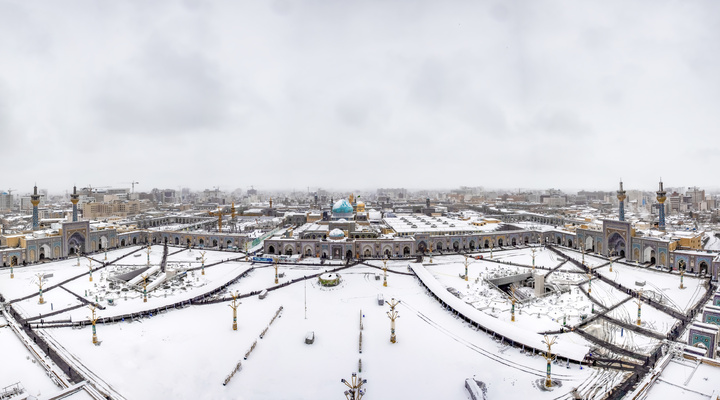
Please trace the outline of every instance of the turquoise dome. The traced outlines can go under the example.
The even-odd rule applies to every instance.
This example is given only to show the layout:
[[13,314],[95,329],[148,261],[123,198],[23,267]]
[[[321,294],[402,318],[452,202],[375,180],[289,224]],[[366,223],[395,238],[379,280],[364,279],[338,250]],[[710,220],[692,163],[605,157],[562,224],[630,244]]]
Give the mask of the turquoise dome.
[[347,199],[341,199],[336,202],[333,206],[332,211],[335,214],[349,214],[353,212],[353,208],[351,204],[349,203]]

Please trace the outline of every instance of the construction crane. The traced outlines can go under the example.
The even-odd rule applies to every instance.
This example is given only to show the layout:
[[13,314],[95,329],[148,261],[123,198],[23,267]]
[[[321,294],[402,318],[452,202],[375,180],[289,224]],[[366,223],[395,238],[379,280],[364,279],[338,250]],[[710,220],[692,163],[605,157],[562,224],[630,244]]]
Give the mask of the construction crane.
[[139,182],[135,181],[131,182],[120,182],[126,184],[130,184],[132,185],[132,189],[131,193],[135,194],[134,193],[134,188],[135,184],[139,184]]

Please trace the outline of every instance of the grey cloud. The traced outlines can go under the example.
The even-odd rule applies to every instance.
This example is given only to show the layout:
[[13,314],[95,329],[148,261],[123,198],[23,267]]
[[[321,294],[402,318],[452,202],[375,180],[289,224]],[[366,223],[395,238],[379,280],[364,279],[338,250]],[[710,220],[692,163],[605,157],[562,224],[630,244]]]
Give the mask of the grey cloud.
[[130,133],[149,133],[163,135],[172,135],[194,131],[201,128],[210,129],[220,127],[227,118],[232,99],[222,83],[223,79],[216,65],[201,54],[174,49],[171,43],[155,39],[143,45],[139,53],[125,64],[117,65],[107,73],[93,98],[93,107],[97,114],[100,123],[108,130]]
[[594,130],[591,124],[582,120],[576,112],[566,109],[557,109],[553,110],[544,110],[539,112],[527,123],[521,126],[521,131],[530,132],[540,132],[551,136],[562,137],[571,137],[578,138],[592,134]]

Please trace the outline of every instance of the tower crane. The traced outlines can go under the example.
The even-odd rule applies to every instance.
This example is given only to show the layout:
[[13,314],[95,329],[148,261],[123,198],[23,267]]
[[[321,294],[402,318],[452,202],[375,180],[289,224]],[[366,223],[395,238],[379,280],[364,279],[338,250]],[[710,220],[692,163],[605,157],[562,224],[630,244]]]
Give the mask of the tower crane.
[[130,184],[132,185],[132,189],[131,193],[135,194],[134,193],[134,187],[137,183],[138,184],[140,183],[136,181],[131,181],[133,182],[121,182],[125,184]]

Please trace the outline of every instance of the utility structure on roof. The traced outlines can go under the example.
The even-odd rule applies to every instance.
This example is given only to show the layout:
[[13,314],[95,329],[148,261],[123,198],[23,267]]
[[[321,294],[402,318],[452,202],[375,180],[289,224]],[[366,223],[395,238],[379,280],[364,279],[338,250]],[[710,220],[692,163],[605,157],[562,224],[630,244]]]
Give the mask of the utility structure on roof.
[[658,229],[664,232],[666,228],[665,221],[665,212],[664,203],[667,199],[666,195],[666,191],[664,189],[662,180],[660,180],[659,185],[659,189],[656,193],[657,195],[657,200],[659,204],[659,208],[658,212],[659,218],[658,225]]
[[624,202],[627,197],[626,192],[623,187],[623,183],[621,179],[619,189],[617,192],[617,197],[619,201],[619,221],[625,221],[625,211]]

